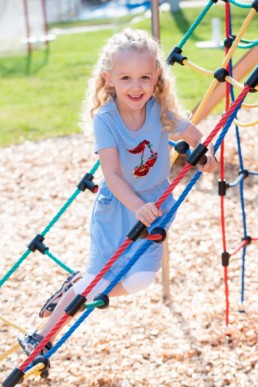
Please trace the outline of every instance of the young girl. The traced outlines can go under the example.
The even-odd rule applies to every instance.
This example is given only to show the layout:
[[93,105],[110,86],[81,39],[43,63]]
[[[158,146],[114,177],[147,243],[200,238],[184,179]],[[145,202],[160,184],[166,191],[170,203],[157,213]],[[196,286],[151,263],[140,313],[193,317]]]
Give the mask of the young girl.
[[[40,312],[41,318],[51,315],[41,332],[25,336],[18,341],[28,355],[42,339],[56,324],[64,314],[64,310],[77,294],[81,294],[123,242],[128,233],[139,219],[148,228],[158,216],[165,215],[176,201],[171,194],[159,209],[154,204],[169,185],[170,160],[168,138],[172,136],[184,139],[193,149],[202,139],[202,133],[181,113],[176,98],[173,80],[166,67],[158,42],[143,30],[126,29],[110,38],[104,48],[95,68],[95,75],[91,81],[88,100],[91,102],[90,111],[93,122],[95,138],[95,151],[99,157],[104,178],[101,184],[93,209],[90,228],[90,245],[89,258],[86,274],[82,277],[77,273],[69,277],[59,291],[48,300]],[[131,294],[146,288],[153,282],[156,273],[161,266],[162,254],[162,244],[152,243],[151,247],[143,254],[111,292],[110,297]],[[121,269],[134,255],[142,242],[140,238],[125,251],[87,297],[89,303],[96,294],[102,292]],[[199,168],[202,172],[213,172],[216,168],[216,161],[213,156],[213,146],[210,144],[207,155],[207,163]],[[51,348],[50,342],[44,350]]]

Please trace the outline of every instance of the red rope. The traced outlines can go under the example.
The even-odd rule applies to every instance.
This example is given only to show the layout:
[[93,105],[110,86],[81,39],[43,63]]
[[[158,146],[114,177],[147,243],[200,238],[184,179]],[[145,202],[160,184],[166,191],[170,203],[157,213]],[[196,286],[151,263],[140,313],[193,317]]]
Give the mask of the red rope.
[[213,139],[217,134],[221,128],[225,125],[227,121],[234,111],[238,106],[244,99],[246,95],[249,91],[252,88],[248,85],[246,85],[241,92],[234,102],[232,103],[230,107],[226,112],[224,116],[223,116],[215,127],[207,137],[203,143],[203,145],[207,147]]
[[147,239],[150,240],[154,241],[158,241],[162,239],[162,235],[160,234],[148,234]]
[[123,242],[123,243],[118,249],[115,253],[109,260],[106,264],[100,271],[92,281],[87,287],[82,294],[82,296],[87,297],[87,296],[89,293],[95,286],[104,275],[110,268],[113,264],[123,252],[132,242],[132,240],[128,238]]
[[247,245],[249,243],[245,240],[243,241],[242,241],[240,245],[234,250],[236,251],[234,251],[229,255],[231,256],[235,255],[238,251],[240,251],[243,247]]
[[[62,327],[65,323],[71,316],[65,312],[65,313],[55,326],[49,332],[35,349],[24,362],[19,369],[24,372],[27,367],[45,346],[57,333]],[[104,275],[127,247],[132,241],[128,237],[116,252],[110,259],[107,263],[86,288],[82,294],[85,298],[88,294],[95,286]]]
[[[51,339],[62,327],[67,320],[71,317],[66,313],[65,313],[58,323],[53,328],[45,337],[35,349],[23,363],[20,367],[20,370],[24,372],[24,371],[37,355]],[[93,280],[87,287],[82,294],[85,298],[88,294],[94,287],[97,283],[109,269],[122,253],[129,245],[132,241],[131,239],[127,238],[124,242],[103,268]],[[232,105],[229,112],[227,112],[223,118],[219,122],[209,136],[208,136],[203,144],[206,146],[210,143],[212,139],[217,133],[227,120],[234,110],[237,105],[242,101],[249,90],[251,86],[246,86],[242,92]],[[191,164],[187,163],[175,179],[171,183],[155,204],[159,208],[169,195],[182,179],[191,167]]]
[[190,165],[192,164],[187,163],[182,169],[178,176],[174,178],[174,179],[170,184],[169,186],[164,192],[159,199],[155,204],[157,208],[160,208],[161,205],[167,198],[182,179],[192,166]]
[[229,323],[229,294],[228,277],[228,272],[227,267],[224,267],[224,277],[225,295],[225,301],[226,305],[225,312],[225,323],[227,327]]

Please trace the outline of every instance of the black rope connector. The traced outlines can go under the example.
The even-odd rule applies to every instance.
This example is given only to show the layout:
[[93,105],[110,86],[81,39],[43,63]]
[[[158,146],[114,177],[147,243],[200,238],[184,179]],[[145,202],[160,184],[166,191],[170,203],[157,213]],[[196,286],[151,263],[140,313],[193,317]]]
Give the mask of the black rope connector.
[[222,179],[218,179],[218,195],[220,196],[224,196],[226,195],[226,191],[228,187],[227,183],[225,179],[221,180]]
[[187,162],[193,166],[197,166],[196,165],[206,153],[208,149],[206,146],[200,143],[196,147],[188,157],[187,160]]
[[65,312],[72,317],[79,311],[80,311],[85,308],[86,299],[85,297],[79,294],[77,295],[76,295],[70,304],[65,308]]
[[224,47],[229,49],[232,45],[236,37],[235,35],[231,35],[229,36],[224,39]]
[[243,303],[241,303],[238,310],[239,313],[244,313],[242,314],[246,313],[245,307]]
[[252,240],[251,236],[246,236],[244,237],[240,240],[245,241],[246,241],[246,245],[250,245],[252,241]]
[[182,49],[178,47],[174,47],[168,56],[166,60],[167,63],[172,66],[174,63],[178,63],[182,65],[184,65],[183,61],[188,58],[182,55],[181,56],[182,50]]
[[252,3],[252,8],[254,8],[258,13],[258,0],[254,0]]
[[95,185],[95,183],[93,181],[94,176],[91,174],[90,173],[86,173],[77,186],[78,189],[84,192],[87,188],[88,189],[92,192],[95,193],[98,191],[98,185]]
[[127,235],[127,237],[133,241],[136,241],[140,236],[141,238],[141,234],[145,231],[146,227],[142,222],[138,221],[132,229],[131,229]]
[[102,309],[104,309],[108,307],[109,305],[109,299],[108,295],[107,295],[103,293],[100,293],[96,295],[93,299],[93,301],[103,301],[104,303],[103,305],[97,306],[97,308]]
[[218,80],[220,82],[224,82],[226,81],[226,77],[230,74],[229,73],[226,69],[222,68],[217,68],[219,69],[215,70],[214,74],[214,78]]
[[138,236],[142,239],[147,239],[149,234],[147,229],[142,230],[144,231]]
[[256,67],[249,77],[245,83],[245,85],[247,85],[251,87],[251,90],[249,91],[256,92],[255,88],[258,84],[258,64]]
[[241,170],[240,169],[238,174],[240,175],[244,175],[243,176],[245,180],[249,175],[249,171],[245,169]]
[[29,250],[32,250],[30,251],[35,252],[37,249],[40,253],[45,254],[45,251],[49,249],[49,248],[45,246],[43,242],[44,238],[41,234],[37,234],[34,238],[30,243],[28,246]]
[[15,368],[5,380],[3,381],[2,386],[5,387],[12,387],[19,383],[21,383],[23,382],[24,372],[19,369],[20,368]]
[[47,379],[49,375],[50,361],[49,359],[44,357],[43,355],[38,355],[40,356],[36,356],[36,358],[32,362],[35,367],[37,364],[42,363],[44,366],[44,368],[40,370],[40,377],[43,379]]
[[178,141],[174,147],[175,150],[180,154],[186,154],[189,149],[189,144],[187,142],[183,141]]
[[156,243],[163,243],[161,242],[165,241],[167,234],[166,235],[166,230],[160,227],[154,227],[156,228],[152,229],[150,234],[153,235],[159,234],[161,235],[161,239],[157,240],[152,240]]
[[223,267],[227,267],[229,265],[229,261],[230,255],[228,252],[224,251],[221,255],[222,261],[222,265]]

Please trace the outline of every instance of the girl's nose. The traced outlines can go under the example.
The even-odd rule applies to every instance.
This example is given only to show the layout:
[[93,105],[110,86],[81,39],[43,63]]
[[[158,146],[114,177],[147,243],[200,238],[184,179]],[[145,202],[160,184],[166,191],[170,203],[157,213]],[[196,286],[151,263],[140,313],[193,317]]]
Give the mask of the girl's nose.
[[141,85],[140,86],[140,81],[137,79],[136,79],[132,81],[132,88],[135,89],[139,89]]
[[139,90],[141,88],[141,84],[137,79],[135,82],[134,80],[131,86],[132,89],[135,90]]

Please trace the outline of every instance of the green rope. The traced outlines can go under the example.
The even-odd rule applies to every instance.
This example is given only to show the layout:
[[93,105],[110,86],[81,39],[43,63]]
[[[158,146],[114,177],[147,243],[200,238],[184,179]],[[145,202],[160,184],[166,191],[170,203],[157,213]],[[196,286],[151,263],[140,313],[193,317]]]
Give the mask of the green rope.
[[228,0],[229,2],[230,3],[241,8],[252,8],[252,4],[247,4],[238,2],[234,0]]
[[0,288],[9,278],[18,268],[31,252],[32,251],[28,249],[20,258],[17,262],[17,263],[13,265],[13,266],[5,275],[0,281]]
[[71,274],[74,273],[74,270],[73,270],[66,265],[64,263],[54,256],[53,256],[51,252],[48,251],[50,250],[45,250],[45,254],[49,257],[61,267],[65,270]]
[[[78,189],[77,189],[60,210],[48,225],[43,231],[40,235],[45,236],[47,233],[53,226],[62,215],[72,203],[74,201],[81,191]],[[89,173],[93,175],[94,175],[100,164],[99,160],[98,160],[93,167]]]
[[45,236],[47,233],[53,226],[62,215],[72,203],[74,201],[81,191],[78,189],[76,189],[76,190],[73,194],[67,201],[63,206],[52,220],[48,225],[43,231],[41,234],[43,236]]
[[244,49],[247,49],[255,47],[258,45],[258,41],[256,42],[245,44],[240,44],[239,43],[238,48]]
[[94,174],[99,167],[100,165],[100,161],[98,160],[93,167],[89,173],[93,175],[94,175]]
[[239,44],[238,47],[241,48],[252,48],[258,45],[258,41],[257,39],[252,41],[250,40],[245,39],[241,39],[240,42],[245,44]]
[[[48,225],[43,231],[41,234],[44,237],[62,215],[72,203],[74,201],[81,191],[82,190],[76,189],[72,196],[71,196],[56,215]],[[0,281],[0,288],[10,277],[19,267],[31,252],[29,248],[11,268],[4,276]],[[47,250],[45,252],[46,256],[47,255],[53,260],[60,266],[70,273],[71,273],[75,272],[67,266],[62,262],[55,257]],[[98,168],[100,164],[99,160],[98,160],[93,167],[89,173],[93,175]]]
[[98,301],[94,301],[85,305],[86,310],[87,309],[91,309],[101,306],[105,304],[103,300],[96,300]]
[[200,14],[192,25],[186,33],[182,40],[181,41],[178,45],[178,47],[182,49],[182,48],[188,39],[192,34],[193,32],[207,13],[208,11],[214,3],[212,0],[209,1],[209,2],[204,8],[201,12]]

